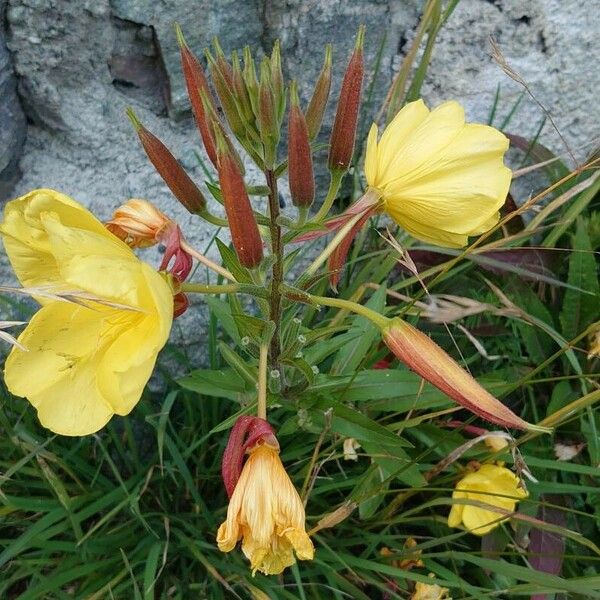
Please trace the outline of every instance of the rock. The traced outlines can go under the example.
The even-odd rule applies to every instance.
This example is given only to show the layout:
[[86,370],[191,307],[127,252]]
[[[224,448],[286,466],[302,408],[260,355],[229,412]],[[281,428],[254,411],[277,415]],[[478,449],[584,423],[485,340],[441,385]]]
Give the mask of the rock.
[[[227,53],[248,43],[257,53],[269,52],[275,38],[281,38],[286,75],[299,79],[303,101],[307,100],[322,63],[324,43],[333,41],[335,78],[329,110],[334,110],[339,83],[360,23],[367,23],[365,99],[380,47],[381,63],[370,104],[365,104],[359,142],[363,141],[367,126],[377,112],[390,83],[414,37],[423,2],[386,0],[355,2],[305,0],[191,1],[187,0],[10,0],[7,9],[7,44],[12,53],[22,103],[31,122],[21,164],[23,174],[11,195],[19,195],[36,187],[55,187],[83,202],[104,220],[120,202],[131,197],[146,197],[178,221],[196,248],[209,247],[215,229],[191,217],[174,199],[147,160],[123,111],[131,104],[144,124],[168,145],[200,185],[207,178],[196,157],[205,155],[189,113],[172,24],[179,22],[192,49],[200,56],[215,34]],[[440,34],[422,92],[430,106],[452,97],[464,103],[469,119],[486,122],[500,84],[500,95],[494,123],[499,127],[523,90],[490,59],[489,34],[495,35],[509,64],[523,76],[536,96],[549,110],[570,146],[580,158],[589,142],[598,135],[600,71],[590,66],[590,58],[599,54],[594,3],[575,0],[488,1],[462,0]],[[537,104],[525,95],[507,129],[533,137],[544,115]],[[204,317],[201,311],[190,311],[174,330],[187,330],[186,344],[204,348]],[[565,146],[547,121],[540,138],[555,152],[565,153]],[[0,141],[5,134],[2,115],[6,105],[0,104]],[[252,182],[262,182],[260,174],[248,167]],[[320,139],[326,141],[331,121],[328,117]],[[154,248],[146,256],[154,265],[159,258]],[[0,266],[0,282],[10,277],[5,267]],[[214,243],[208,253],[216,258]],[[24,123],[18,116],[10,122]]]
[[26,129],[26,121],[16,93],[16,80],[13,73],[11,57],[5,44],[4,35],[4,20],[5,0],[0,0],[0,198],[8,193],[19,177],[18,163],[25,139]]
[[204,48],[209,47],[214,36],[218,36],[222,46],[227,52],[249,45],[255,49],[260,46],[263,29],[261,18],[262,10],[262,2],[258,0],[222,0],[215,2],[210,0],[180,1],[165,3],[154,0],[111,0],[111,6],[114,16],[126,20],[149,25],[154,31],[169,78],[170,88],[169,114],[174,118],[180,119],[190,110],[180,65],[179,50],[174,33],[174,23],[180,23],[188,45],[203,60]]

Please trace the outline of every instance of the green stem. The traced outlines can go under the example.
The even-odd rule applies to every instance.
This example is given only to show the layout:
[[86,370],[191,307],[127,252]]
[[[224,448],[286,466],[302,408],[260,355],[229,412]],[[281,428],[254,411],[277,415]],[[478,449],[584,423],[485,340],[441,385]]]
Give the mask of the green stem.
[[314,295],[283,285],[282,290],[285,295],[293,300],[310,304],[314,306],[327,306],[346,310],[367,318],[381,329],[383,329],[389,325],[392,320],[367,307],[351,301],[338,298],[333,298]]
[[327,195],[320,208],[312,220],[315,222],[320,222],[327,216],[339,191],[342,179],[346,171],[340,170],[331,170],[330,186]]
[[313,262],[309,266],[306,270],[304,276],[310,276],[314,274],[322,264],[323,265],[354,226],[363,215],[362,213],[358,213],[347,222],[336,234],[325,248]]
[[189,293],[212,294],[218,294],[225,293],[227,294],[240,292],[241,284],[234,284],[214,285],[184,282],[180,286],[181,291]]
[[183,282],[180,287],[180,290],[187,293],[212,294],[232,294],[237,293],[248,294],[259,298],[265,298],[268,296],[268,292],[261,286],[237,283],[218,285],[213,285],[187,282]]
[[271,249],[274,260],[272,271],[272,277],[270,293],[270,302],[269,319],[275,324],[275,328],[270,344],[270,364],[272,369],[278,369],[278,362],[281,351],[280,342],[281,298],[280,286],[283,282],[283,248],[281,236],[281,228],[278,222],[279,214],[279,200],[277,186],[277,177],[272,169],[265,172],[266,181],[270,191],[268,199],[269,203],[271,244]]
[[267,416],[267,371],[269,348],[269,343],[262,343],[260,347],[259,363],[258,384],[257,416],[262,419],[266,420]]

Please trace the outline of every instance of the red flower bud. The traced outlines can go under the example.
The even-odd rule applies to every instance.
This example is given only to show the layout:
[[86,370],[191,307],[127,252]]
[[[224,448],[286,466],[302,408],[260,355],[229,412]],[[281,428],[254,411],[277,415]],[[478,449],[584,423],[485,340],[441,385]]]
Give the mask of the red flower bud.
[[206,202],[202,193],[166,146],[155,136],[144,128],[131,108],[127,108],[127,113],[133,124],[144,149],[148,157],[173,194],[190,213],[194,214],[202,212],[205,208]]
[[310,140],[314,140],[318,134],[321,126],[330,91],[332,74],[332,50],[329,43],[326,48],[324,63],[318,78],[310,101],[306,111],[306,119],[308,130]]
[[305,118],[299,105],[296,85],[293,81],[290,90],[290,107],[288,125],[288,162],[289,184],[292,201],[297,207],[308,207],[312,204],[315,194],[315,186],[311,151],[307,126]]
[[330,170],[340,170],[345,171],[350,166],[354,149],[360,102],[364,68],[363,57],[364,26],[361,26],[358,33],[355,48],[345,73],[338,102],[335,119],[330,141],[329,158],[328,162]]
[[394,319],[383,330],[383,340],[396,357],[403,362],[412,370],[446,394],[466,409],[486,420],[506,427],[526,430],[536,428],[519,417],[486,390],[470,375],[463,369],[440,347],[427,336],[411,325],[400,319]]
[[262,243],[243,177],[233,156],[229,151],[224,138],[217,137],[219,180],[225,208],[230,228],[232,242],[241,264],[248,268],[253,268],[259,265],[263,257]]
[[215,141],[207,121],[202,100],[202,92],[205,93],[214,108],[214,103],[212,97],[204,71],[200,62],[193,53],[189,50],[182,33],[180,27],[176,25],[176,34],[179,45],[183,72],[194,118],[200,133],[207,155],[215,167],[217,166],[217,161]]

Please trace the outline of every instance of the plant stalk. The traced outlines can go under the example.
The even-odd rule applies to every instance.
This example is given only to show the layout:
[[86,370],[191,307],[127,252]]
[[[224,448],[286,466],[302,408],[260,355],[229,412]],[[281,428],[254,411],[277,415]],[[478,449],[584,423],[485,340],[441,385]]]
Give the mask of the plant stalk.
[[283,282],[283,248],[281,236],[281,228],[278,222],[280,211],[277,184],[277,178],[273,170],[265,170],[266,181],[270,191],[268,197],[269,205],[271,248],[274,259],[272,270],[272,277],[270,295],[269,319],[276,325],[270,344],[270,365],[272,369],[278,369],[278,362],[281,351],[280,343],[281,307],[282,299],[280,286]]

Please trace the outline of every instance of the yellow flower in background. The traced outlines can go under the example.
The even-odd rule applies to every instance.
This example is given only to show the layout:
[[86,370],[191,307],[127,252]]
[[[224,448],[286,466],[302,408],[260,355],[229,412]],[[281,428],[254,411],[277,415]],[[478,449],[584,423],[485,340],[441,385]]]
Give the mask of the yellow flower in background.
[[511,171],[503,163],[503,157],[509,145],[508,139],[499,131],[486,125],[465,123],[464,109],[455,101],[446,102],[430,111],[421,99],[405,105],[385,129],[378,142],[378,126],[373,125],[368,136],[365,167],[365,173],[368,184],[381,197],[385,211],[410,234],[423,241],[446,247],[462,247],[468,244],[468,237],[481,234],[493,227],[499,220],[499,210],[505,201],[511,180]]
[[[511,471],[505,467],[493,464],[484,464],[475,472],[467,473],[456,485],[452,497],[456,500],[469,500],[487,504],[510,512],[514,511],[519,500],[528,496],[527,492],[521,487],[518,477]],[[463,526],[472,533],[479,535],[485,535],[509,518],[502,513],[494,512],[493,509],[482,508],[478,506],[463,504],[453,504],[448,519],[449,528]]]
[[[444,588],[436,584],[428,584],[421,582],[416,582],[414,591],[409,600],[452,600],[449,594],[449,588]],[[428,577],[435,578],[435,576],[432,572]]]
[[41,423],[50,430],[63,435],[85,435],[98,431],[114,414],[127,415],[136,405],[151,374],[158,354],[168,338],[173,316],[173,294],[170,286],[160,274],[138,259],[126,245],[113,235],[86,209],[68,197],[52,190],[39,189],[7,204],[0,230],[8,257],[19,280],[24,286],[79,293],[95,299],[81,304],[39,297],[41,307],[17,340],[27,351],[14,347],[5,364],[5,381],[11,393],[27,398],[36,409]]
[[300,560],[312,560],[315,548],[305,530],[305,513],[302,501],[280,461],[278,448],[266,443],[262,443],[249,450],[249,455],[245,463],[230,500],[226,521],[218,528],[217,541],[219,549],[224,552],[232,551],[239,540],[242,540],[242,549],[245,555],[250,561],[253,575],[257,570],[267,575],[278,574],[295,562],[294,551]]

